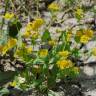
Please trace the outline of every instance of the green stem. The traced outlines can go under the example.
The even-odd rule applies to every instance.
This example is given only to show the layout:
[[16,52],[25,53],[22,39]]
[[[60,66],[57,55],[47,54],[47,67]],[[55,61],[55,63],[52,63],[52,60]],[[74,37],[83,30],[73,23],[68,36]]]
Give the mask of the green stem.
[[[6,2],[5,7],[4,16],[7,11],[9,0],[5,0],[5,4]],[[4,26],[5,19],[3,17],[0,30],[4,29],[3,28],[3,24]],[[2,30],[1,32],[1,37],[2,35]]]
[[39,0],[36,0],[36,3],[37,7],[36,5],[37,11],[36,9],[37,15],[37,19],[39,16]]

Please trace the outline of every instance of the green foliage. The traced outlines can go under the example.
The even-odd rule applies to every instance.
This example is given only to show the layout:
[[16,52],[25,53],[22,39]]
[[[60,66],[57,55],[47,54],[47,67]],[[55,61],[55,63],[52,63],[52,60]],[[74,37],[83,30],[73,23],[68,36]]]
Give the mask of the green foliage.
[[41,38],[43,42],[45,42],[51,40],[51,38],[50,33],[48,29],[46,29]]
[[9,94],[9,90],[6,88],[0,88],[0,96],[7,96]]
[[18,21],[11,21],[13,22],[9,22],[8,30],[10,38],[11,37],[16,38],[16,37],[18,34],[18,33],[20,30],[22,26],[20,22]]
[[11,71],[7,71],[9,72],[0,72],[0,85],[4,85],[3,84],[10,81],[11,80],[13,80],[16,75],[17,72]]
[[[76,28],[71,28],[71,26],[67,26],[69,27],[63,30],[61,22],[62,23],[61,21],[65,21],[64,20],[60,20],[60,22],[59,22],[58,17],[57,17],[60,12],[56,11],[51,11],[51,8],[56,10],[59,9],[58,4],[52,4],[49,11],[51,16],[49,16],[51,20],[49,22],[43,22],[45,21],[39,13],[39,2],[37,2],[37,14],[32,22],[31,21],[26,24],[24,32],[20,32],[21,27],[22,29],[22,24],[15,14],[11,14],[10,11],[5,17],[5,21],[9,21],[7,30],[1,30],[0,37],[0,55],[8,55],[8,51],[15,58],[13,59],[18,59],[22,62],[24,62],[25,69],[21,71],[22,72],[16,70],[14,71],[0,72],[0,85],[4,85],[4,83],[11,82],[10,86],[18,88],[24,90],[28,90],[31,88],[36,88],[40,91],[49,93],[48,92],[48,91],[56,87],[56,83],[58,79],[60,80],[64,80],[73,79],[77,76],[79,75],[79,67],[75,66],[77,62],[76,59],[81,59],[82,57],[82,51],[79,46],[80,46],[84,43],[85,46],[89,41],[94,40],[96,40],[93,30],[92,31],[90,26],[90,28],[82,28],[82,31],[81,29],[81,25],[79,28],[79,24],[82,25],[81,22],[83,18],[85,9],[83,13],[83,7],[78,5],[77,6],[79,0],[62,0],[66,5],[65,7],[71,8],[72,15],[78,22],[79,23],[75,26],[78,26],[80,33],[77,34],[78,30],[72,30]],[[60,28],[62,28],[59,32],[57,33],[53,30],[51,31],[54,31],[54,37],[56,38],[53,38],[53,34],[49,30],[54,27],[54,23],[57,30],[57,22],[61,24]],[[0,89],[0,95],[8,93],[8,90],[5,89],[3,90]],[[67,13],[66,9],[64,15],[68,15],[68,19],[70,19],[69,17],[70,10],[68,10],[68,14],[67,14]],[[83,52],[84,55],[89,55],[93,52],[87,52],[85,53]],[[42,25],[47,28],[42,29]],[[76,60],[71,60],[73,59],[70,57],[74,57]],[[96,50],[92,53],[96,53]],[[14,50],[15,51],[10,51],[10,50]],[[12,0],[11,4],[12,2],[15,0]],[[43,47],[40,45],[44,45]],[[95,13],[95,8],[94,11]]]

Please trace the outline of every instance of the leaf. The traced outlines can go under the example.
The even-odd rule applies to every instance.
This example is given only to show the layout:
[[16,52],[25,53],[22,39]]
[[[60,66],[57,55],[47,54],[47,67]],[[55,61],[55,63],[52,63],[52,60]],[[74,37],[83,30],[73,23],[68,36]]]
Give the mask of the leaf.
[[0,38],[0,45],[4,44],[5,42],[6,41],[2,38]]
[[56,48],[56,52],[58,52],[62,50],[63,48],[63,44],[58,44],[58,46]]
[[79,36],[75,36],[75,38],[74,38],[77,43],[81,42],[80,41],[80,37]]
[[71,44],[69,43],[67,43],[65,47],[65,51],[66,50],[70,51],[70,48]]
[[12,71],[8,71],[4,72],[0,72],[0,86],[1,86],[9,81],[11,81],[14,77],[16,74],[16,72]]
[[9,90],[6,88],[2,88],[4,89],[0,89],[0,96],[2,96],[9,93]]
[[75,49],[77,48],[73,49],[73,51],[72,52],[75,57],[79,57],[79,49]]
[[34,60],[33,64],[40,64],[44,63],[42,59],[37,58],[37,59]]
[[41,38],[43,42],[45,42],[51,40],[51,36],[49,31],[50,30],[46,29]]
[[18,32],[22,26],[20,22],[18,20],[17,22],[13,21],[15,22],[10,22],[8,28],[9,36],[15,38],[17,36]]
[[66,31],[62,31],[61,36],[60,34],[59,40],[64,41],[66,37],[67,36]]
[[51,90],[49,90],[48,95],[49,96],[58,96],[60,95],[55,92]]

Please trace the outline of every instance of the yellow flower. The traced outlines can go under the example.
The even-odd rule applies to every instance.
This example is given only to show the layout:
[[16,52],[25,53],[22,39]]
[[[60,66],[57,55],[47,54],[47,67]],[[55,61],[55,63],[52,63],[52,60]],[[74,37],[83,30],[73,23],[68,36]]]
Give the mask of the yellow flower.
[[51,3],[48,7],[48,9],[52,11],[56,11],[60,10],[60,8],[58,4],[56,3]]
[[96,47],[92,49],[92,55],[96,56]]
[[17,86],[16,85],[16,81],[14,81],[9,84],[9,85],[13,87]]
[[39,35],[40,34],[36,31],[37,32],[32,32],[31,35],[32,35],[32,39],[37,39]]
[[44,23],[44,20],[41,18],[37,18],[37,19],[33,21],[31,26],[32,28],[32,30],[36,31],[37,29],[41,27]]
[[2,56],[3,54],[4,56],[9,49],[7,45],[6,44],[3,48],[2,52]]
[[6,13],[5,16],[2,17],[8,20],[13,18],[14,16],[14,14],[12,13]]
[[93,36],[93,31],[89,29],[85,30],[84,31],[85,35],[89,37],[90,38],[94,37]]
[[7,43],[8,44],[4,45],[2,52],[3,55],[6,54],[7,51],[15,46],[17,42],[17,39],[10,38]]
[[46,49],[41,49],[39,52],[40,57],[46,57],[48,54],[48,50]]
[[73,65],[73,63],[69,60],[60,60],[58,61],[57,62],[57,66],[62,70],[66,68],[72,67]]
[[68,57],[69,53],[68,51],[61,51],[57,54],[59,54],[59,56],[67,58],[65,57]]
[[57,43],[55,42],[57,41],[52,40],[48,41],[48,44],[52,46],[53,46]]
[[37,31],[39,27],[40,28],[44,23],[44,20],[42,18],[38,18],[36,19],[32,22],[29,22],[26,27],[25,31],[29,32],[33,31]]
[[23,35],[23,37],[27,38],[30,37],[30,32],[26,31]]
[[8,41],[7,45],[9,49],[15,46],[17,42],[17,39],[12,38],[11,37]]
[[84,13],[82,9],[81,8],[77,8],[75,14],[83,17],[83,13]]
[[29,52],[29,54],[33,51],[32,47],[27,47],[26,49],[28,54]]
[[28,32],[30,32],[32,29],[32,22],[29,22],[27,25],[25,30]]
[[80,39],[80,42],[84,44],[88,43],[88,42],[90,39],[88,36],[84,35],[82,35]]

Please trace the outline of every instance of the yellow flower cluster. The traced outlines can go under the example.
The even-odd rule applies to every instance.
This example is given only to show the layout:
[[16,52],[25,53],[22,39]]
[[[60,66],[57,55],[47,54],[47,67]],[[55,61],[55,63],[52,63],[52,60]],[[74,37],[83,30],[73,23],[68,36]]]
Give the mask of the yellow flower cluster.
[[35,39],[38,37],[39,33],[38,32],[38,28],[39,28],[44,24],[44,20],[42,18],[38,18],[32,22],[29,22],[26,27],[25,32],[23,35],[26,39],[27,38],[31,36],[34,40]]
[[93,31],[89,29],[85,30],[87,29],[81,31],[77,31],[76,36],[79,36],[80,38],[80,42],[84,44],[88,43],[88,42],[93,36]]
[[14,16],[14,14],[12,13],[7,13],[2,17],[5,19],[9,20],[13,18]]
[[16,87],[17,84],[16,81],[12,81],[14,82],[10,82],[9,85],[13,87]]
[[2,46],[1,47],[1,52],[3,55],[6,54],[7,51],[15,46],[17,42],[17,39],[11,38],[10,38],[7,43],[6,45]]
[[23,37],[27,38],[31,36],[30,35],[31,33],[27,31],[25,33],[24,31]]
[[30,54],[33,50],[31,46],[26,48],[28,54],[29,53]]
[[39,37],[39,33],[37,31],[32,33],[32,37],[33,39],[37,39]]
[[93,30],[87,29],[88,30],[84,30],[85,35],[89,37],[90,38],[94,37],[93,36]]
[[84,44],[88,43],[88,42],[90,39],[88,36],[84,35],[82,35],[80,39],[80,42]]
[[69,60],[63,60],[65,59],[57,61],[57,66],[62,70],[66,68],[69,68],[73,66],[73,63]]
[[81,8],[77,8],[75,12],[76,15],[81,17],[82,18],[84,13],[82,9]]
[[62,57],[67,58],[69,56],[69,52],[67,51],[62,51],[58,52],[58,55]]
[[32,22],[32,28],[35,32],[39,27],[42,27],[40,26],[44,24],[44,20],[40,18],[37,18],[36,20]]
[[75,13],[79,15],[82,15],[84,13],[82,9],[81,8],[77,8]]
[[46,49],[41,49],[39,52],[39,56],[42,57],[46,57],[48,54],[48,50]]
[[55,40],[51,40],[47,42],[49,43],[48,44],[52,46],[56,45],[56,41]]
[[8,48],[11,48],[15,46],[17,42],[17,39],[11,38],[9,39],[7,44]]
[[48,9],[52,11],[56,11],[60,10],[60,8],[58,4],[56,3],[51,3],[48,7]]

